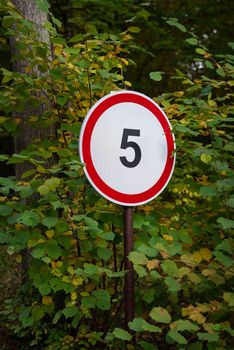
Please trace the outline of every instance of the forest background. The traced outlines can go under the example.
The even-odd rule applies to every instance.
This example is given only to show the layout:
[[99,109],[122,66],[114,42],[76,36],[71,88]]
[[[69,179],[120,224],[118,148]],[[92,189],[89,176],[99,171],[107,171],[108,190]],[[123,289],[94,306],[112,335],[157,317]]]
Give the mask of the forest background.
[[[226,0],[187,1],[87,0],[56,1],[38,0],[1,0],[0,57],[1,66],[0,107],[1,156],[0,202],[0,270],[1,274],[0,295],[0,349],[96,349],[195,350],[232,349],[234,296],[233,289],[233,226],[232,214],[234,205],[232,155],[234,146],[232,129],[233,115],[234,56],[233,23],[234,3]],[[77,143],[81,124],[89,108],[100,98],[112,90],[131,89],[149,95],[162,107],[170,119],[176,137],[177,155],[175,172],[166,190],[153,202],[135,209],[134,220],[135,247],[129,257],[135,269],[136,317],[124,330],[123,286],[125,272],[123,268],[123,231],[122,208],[101,198],[86,181],[77,151]]]

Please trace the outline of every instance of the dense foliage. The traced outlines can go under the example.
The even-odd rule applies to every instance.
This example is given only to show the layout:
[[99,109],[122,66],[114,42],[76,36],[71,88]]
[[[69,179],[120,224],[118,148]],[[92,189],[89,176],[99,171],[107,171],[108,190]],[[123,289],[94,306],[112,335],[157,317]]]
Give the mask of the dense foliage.
[[[197,350],[230,349],[233,333],[234,283],[232,230],[234,225],[231,215],[234,205],[231,159],[234,143],[230,128],[233,121],[234,43],[228,42],[224,53],[215,54],[206,47],[202,39],[175,18],[162,19],[164,31],[172,28],[179,33],[180,41],[192,52],[193,62],[184,72],[175,67],[174,73],[154,70],[150,72],[149,82],[155,87],[166,79],[171,81],[171,91],[155,97],[155,101],[162,106],[171,121],[176,138],[177,150],[176,168],[172,180],[163,194],[151,203],[136,209],[134,215],[135,247],[129,258],[133,263],[136,275],[136,317],[129,325],[129,330],[123,330],[123,243],[122,208],[105,201],[87,183],[78,157],[77,144],[81,123],[91,105],[98,99],[113,90],[130,88],[131,84],[124,77],[128,66],[132,61],[133,36],[140,30],[132,24],[114,34],[98,30],[91,25],[65,39],[61,23],[51,15],[52,21],[46,24],[53,47],[53,56],[47,45],[38,41],[34,26],[17,12],[11,2],[5,1],[0,9],[4,15],[2,23],[2,40],[6,45],[10,35],[18,38],[18,55],[27,59],[27,73],[13,72],[10,67],[1,68],[2,79],[0,94],[0,129],[3,135],[14,137],[20,132],[21,120],[16,116],[30,104],[36,107],[49,100],[48,109],[40,116],[31,115],[28,121],[31,128],[58,126],[57,139],[38,140],[18,154],[1,154],[1,162],[14,166],[22,162],[29,165],[19,180],[14,176],[0,178],[0,211],[2,258],[0,265],[6,284],[10,274],[18,274],[14,292],[8,297],[2,290],[0,327],[21,340],[21,349],[141,349],[180,349]],[[43,11],[50,11],[46,0],[37,2]],[[36,65],[43,74],[39,76],[33,73]],[[37,98],[39,92],[43,92],[43,97]]]

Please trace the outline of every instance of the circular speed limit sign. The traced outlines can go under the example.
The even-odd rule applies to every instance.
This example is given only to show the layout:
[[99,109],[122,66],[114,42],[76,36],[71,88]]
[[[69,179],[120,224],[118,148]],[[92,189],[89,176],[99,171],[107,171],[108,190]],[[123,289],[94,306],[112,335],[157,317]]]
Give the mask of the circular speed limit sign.
[[160,194],[166,186],[170,179],[174,168],[175,158],[175,144],[170,123],[167,117],[160,107],[150,98],[140,93],[133,91],[119,91],[108,95],[99,100],[90,110],[84,120],[81,131],[79,149],[81,161],[85,164],[84,170],[87,177],[94,188],[103,196],[112,202],[126,206],[134,206],[143,204],[148,202]]

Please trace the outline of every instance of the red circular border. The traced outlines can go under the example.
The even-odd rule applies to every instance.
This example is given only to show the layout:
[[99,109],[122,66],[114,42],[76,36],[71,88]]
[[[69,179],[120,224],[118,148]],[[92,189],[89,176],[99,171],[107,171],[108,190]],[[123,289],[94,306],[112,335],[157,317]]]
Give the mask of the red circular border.
[[[128,92],[129,93],[124,92],[111,95],[99,103],[93,110],[89,116],[86,124],[84,128],[81,144],[83,159],[87,173],[91,180],[103,195],[108,197],[109,199],[123,204],[136,205],[139,203],[146,202],[156,197],[167,183],[172,173],[174,164],[174,157],[173,153],[175,148],[174,145],[174,141],[170,126],[166,118],[158,106],[142,95]],[[93,163],[90,150],[92,133],[96,123],[98,120],[106,110],[114,105],[125,102],[129,102],[138,104],[144,107],[153,113],[156,118],[160,123],[164,131],[166,137],[168,150],[166,164],[161,176],[157,182],[149,189],[141,193],[135,194],[128,194],[117,191],[110,187],[101,179],[96,170]]]

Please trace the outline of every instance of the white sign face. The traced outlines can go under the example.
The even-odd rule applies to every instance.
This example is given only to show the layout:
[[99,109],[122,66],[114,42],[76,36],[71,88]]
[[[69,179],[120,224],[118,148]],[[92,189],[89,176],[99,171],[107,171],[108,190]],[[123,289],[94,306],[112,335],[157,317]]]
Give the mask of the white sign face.
[[169,121],[164,113],[153,100],[142,94],[131,91],[119,91],[108,95],[101,99],[93,106],[87,115],[83,123],[80,136],[80,144],[79,148],[81,161],[86,164],[84,170],[90,182],[97,191],[106,198],[115,203],[130,206],[134,206],[146,203],[159,195],[166,186],[173,172],[175,160],[175,145]]

